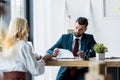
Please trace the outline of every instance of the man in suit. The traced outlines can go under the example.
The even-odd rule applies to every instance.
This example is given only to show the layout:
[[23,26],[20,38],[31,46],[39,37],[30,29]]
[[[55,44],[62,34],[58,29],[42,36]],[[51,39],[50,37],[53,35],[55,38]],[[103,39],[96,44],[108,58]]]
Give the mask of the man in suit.
[[[59,49],[65,49],[69,50],[73,52],[73,50],[75,45],[75,41],[76,37],[78,39],[78,43],[79,45],[78,50],[76,54],[74,54],[74,56],[78,56],[79,54],[81,55],[82,53],[82,56],[81,57],[86,60],[87,59],[89,58],[87,57],[93,57],[97,56],[95,54],[95,50],[94,52],[93,47],[96,42],[94,39],[93,35],[92,34],[88,34],[84,32],[87,30],[88,22],[88,20],[84,17],[80,17],[76,20],[75,25],[74,32],[72,33],[67,34],[63,34],[60,38],[47,52],[49,54],[55,57],[58,55]],[[59,71],[57,75],[56,80],[84,80],[84,73],[88,71],[88,68],[84,67],[77,68],[76,67],[74,76],[70,73],[72,72],[73,74],[72,69],[72,67],[68,67],[62,66]]]

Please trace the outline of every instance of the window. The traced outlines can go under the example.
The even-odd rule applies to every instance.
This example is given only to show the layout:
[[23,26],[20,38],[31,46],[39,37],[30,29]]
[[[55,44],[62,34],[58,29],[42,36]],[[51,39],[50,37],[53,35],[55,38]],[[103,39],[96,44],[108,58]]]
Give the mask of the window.
[[25,17],[25,1],[27,0],[11,0],[11,18],[20,17]]

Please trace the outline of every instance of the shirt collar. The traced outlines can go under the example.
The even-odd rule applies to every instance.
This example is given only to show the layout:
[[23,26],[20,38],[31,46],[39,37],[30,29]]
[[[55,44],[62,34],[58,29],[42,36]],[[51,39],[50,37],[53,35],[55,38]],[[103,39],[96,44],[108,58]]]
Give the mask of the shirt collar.
[[76,38],[80,40],[81,40],[82,36],[78,37],[73,36],[73,40],[77,39]]

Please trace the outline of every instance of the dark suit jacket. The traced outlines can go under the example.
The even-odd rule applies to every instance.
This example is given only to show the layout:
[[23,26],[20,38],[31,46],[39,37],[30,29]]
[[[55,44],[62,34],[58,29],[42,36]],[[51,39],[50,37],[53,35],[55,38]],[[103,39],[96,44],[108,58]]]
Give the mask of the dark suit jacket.
[[[72,51],[72,47],[73,37],[73,33],[69,33],[71,34],[63,34],[59,40],[58,40],[56,44],[51,47],[47,52],[48,54],[52,54],[54,49],[56,48],[60,48],[65,49]],[[96,55],[95,56],[95,51],[93,49],[94,44],[96,43],[93,37],[93,35],[84,33],[82,38],[81,41],[81,50],[85,52],[88,50],[89,52],[90,50],[90,56],[88,57],[95,57]],[[57,77],[57,79],[55,80],[62,80],[62,77],[66,77],[66,76],[70,77],[71,76],[67,74],[70,74],[70,70],[69,67],[66,67],[62,66],[59,71]]]

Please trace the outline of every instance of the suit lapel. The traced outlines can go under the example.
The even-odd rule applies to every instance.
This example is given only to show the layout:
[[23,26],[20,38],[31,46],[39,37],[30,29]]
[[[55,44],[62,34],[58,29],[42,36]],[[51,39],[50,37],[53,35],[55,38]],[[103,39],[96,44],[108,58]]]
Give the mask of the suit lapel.
[[[87,39],[85,38],[87,38],[85,33],[84,33],[82,38],[81,41],[81,50],[85,51],[86,50],[86,46],[87,42],[86,41]],[[72,48],[72,45],[73,41],[72,43],[73,39],[73,33],[71,33],[69,38],[67,42],[68,42],[68,48],[71,52]]]
[[69,38],[68,43],[69,44],[68,47],[69,50],[72,51],[72,45],[73,41],[72,43],[73,39],[73,34],[72,32]]
[[86,46],[86,39],[87,41],[85,34],[83,34],[83,36],[81,40],[81,50],[85,51],[86,47],[85,44]]

